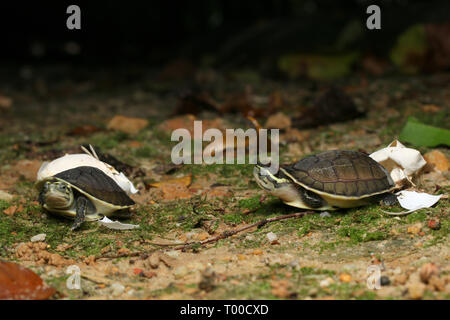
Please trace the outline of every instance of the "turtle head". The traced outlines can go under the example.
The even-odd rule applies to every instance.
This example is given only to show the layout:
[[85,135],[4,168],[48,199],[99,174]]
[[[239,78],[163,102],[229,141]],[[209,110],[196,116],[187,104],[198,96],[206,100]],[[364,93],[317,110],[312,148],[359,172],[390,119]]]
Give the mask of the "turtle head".
[[60,209],[65,209],[69,207],[73,204],[74,199],[74,195],[72,189],[68,183],[61,181],[47,181],[44,185],[42,193],[43,199],[46,205],[51,208]]
[[293,182],[287,177],[283,173],[281,169],[277,173],[273,173],[268,166],[265,166],[261,164],[258,164],[254,166],[253,174],[258,185],[263,189],[273,195],[281,199],[286,202],[295,201],[299,196],[298,190]]

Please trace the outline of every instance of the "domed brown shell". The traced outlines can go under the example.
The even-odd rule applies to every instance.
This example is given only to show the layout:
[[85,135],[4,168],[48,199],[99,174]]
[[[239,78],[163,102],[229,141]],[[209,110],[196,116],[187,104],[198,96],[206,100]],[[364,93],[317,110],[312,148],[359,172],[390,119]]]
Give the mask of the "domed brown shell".
[[329,194],[345,197],[363,197],[388,191],[394,187],[394,183],[386,169],[374,160],[364,153],[353,151],[346,151],[334,150],[307,157],[291,165],[282,167],[287,175],[291,177],[295,182],[311,190],[315,190]]
[[82,166],[64,171],[57,174],[54,177],[65,181],[81,190],[95,198],[114,205],[124,207],[134,205],[135,203],[118,185],[115,181],[98,168],[86,166]]

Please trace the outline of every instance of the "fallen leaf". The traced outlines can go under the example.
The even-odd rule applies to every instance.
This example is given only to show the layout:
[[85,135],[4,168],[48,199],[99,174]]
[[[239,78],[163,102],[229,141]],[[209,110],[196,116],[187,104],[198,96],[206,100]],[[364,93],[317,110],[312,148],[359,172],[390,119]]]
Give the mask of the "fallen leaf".
[[56,291],[56,290],[46,285],[38,275],[29,269],[23,267],[18,264],[9,262],[4,262],[0,261],[0,300],[10,299],[15,300],[42,300],[50,298]]
[[351,277],[349,274],[343,273],[341,275],[340,273],[339,280],[342,282],[346,283],[350,282],[352,278]]
[[272,281],[271,284],[272,289],[271,292],[274,296],[276,296],[280,298],[286,298],[291,297],[296,294],[290,291],[291,286],[290,283],[286,280],[279,280],[277,281]]
[[152,183],[147,186],[157,188],[161,190],[163,194],[163,198],[166,200],[183,199],[191,198],[192,194],[188,188],[192,181],[192,175],[188,175],[180,178],[171,179],[159,182]]
[[11,108],[13,101],[11,98],[1,95],[0,96],[0,109],[7,109]]
[[75,127],[67,133],[67,135],[72,136],[87,136],[97,132],[103,131],[103,130],[97,127],[90,125],[85,125],[83,126]]
[[119,131],[130,134],[135,134],[137,133],[148,125],[148,120],[139,118],[131,118],[119,115],[113,117],[110,121],[107,126],[108,129],[113,130]]
[[426,104],[428,105],[424,105],[421,107],[424,112],[428,112],[433,113],[437,112],[441,110],[441,108],[435,105],[431,104]]
[[8,209],[3,210],[3,213],[9,216],[11,216],[16,212],[17,208],[18,207],[14,205],[7,208]]
[[282,112],[278,112],[267,119],[266,126],[268,128],[274,128],[279,129],[281,130],[290,128],[291,124],[291,119],[283,113]]

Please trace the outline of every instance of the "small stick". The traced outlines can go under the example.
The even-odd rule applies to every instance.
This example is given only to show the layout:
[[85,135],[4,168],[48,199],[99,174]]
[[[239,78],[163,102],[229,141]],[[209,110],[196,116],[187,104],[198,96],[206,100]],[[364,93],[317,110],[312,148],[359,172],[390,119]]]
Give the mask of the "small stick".
[[[191,242],[180,245],[176,244],[164,244],[152,243],[152,244],[164,247],[170,247],[176,245],[172,250],[183,250],[195,246],[200,246],[227,238],[244,231],[256,227],[260,227],[272,222],[294,218],[299,218],[311,214],[316,213],[313,211],[305,211],[292,214],[285,215],[269,218],[264,219],[257,222],[253,223],[234,230],[228,230],[215,237],[210,238],[202,241]],[[122,254],[111,256],[98,256],[95,260],[103,258],[107,258],[132,257],[143,255],[147,255],[152,252],[157,251],[155,249],[145,252],[133,252],[126,254]]]

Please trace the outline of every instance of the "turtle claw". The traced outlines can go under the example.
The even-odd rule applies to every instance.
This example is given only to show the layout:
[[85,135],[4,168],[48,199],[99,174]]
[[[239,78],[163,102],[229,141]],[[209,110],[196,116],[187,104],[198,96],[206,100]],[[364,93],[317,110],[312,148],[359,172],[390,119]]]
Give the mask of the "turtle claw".
[[73,231],[79,228],[81,225],[83,221],[79,222],[77,222],[73,223],[71,227],[70,226],[70,231]]

